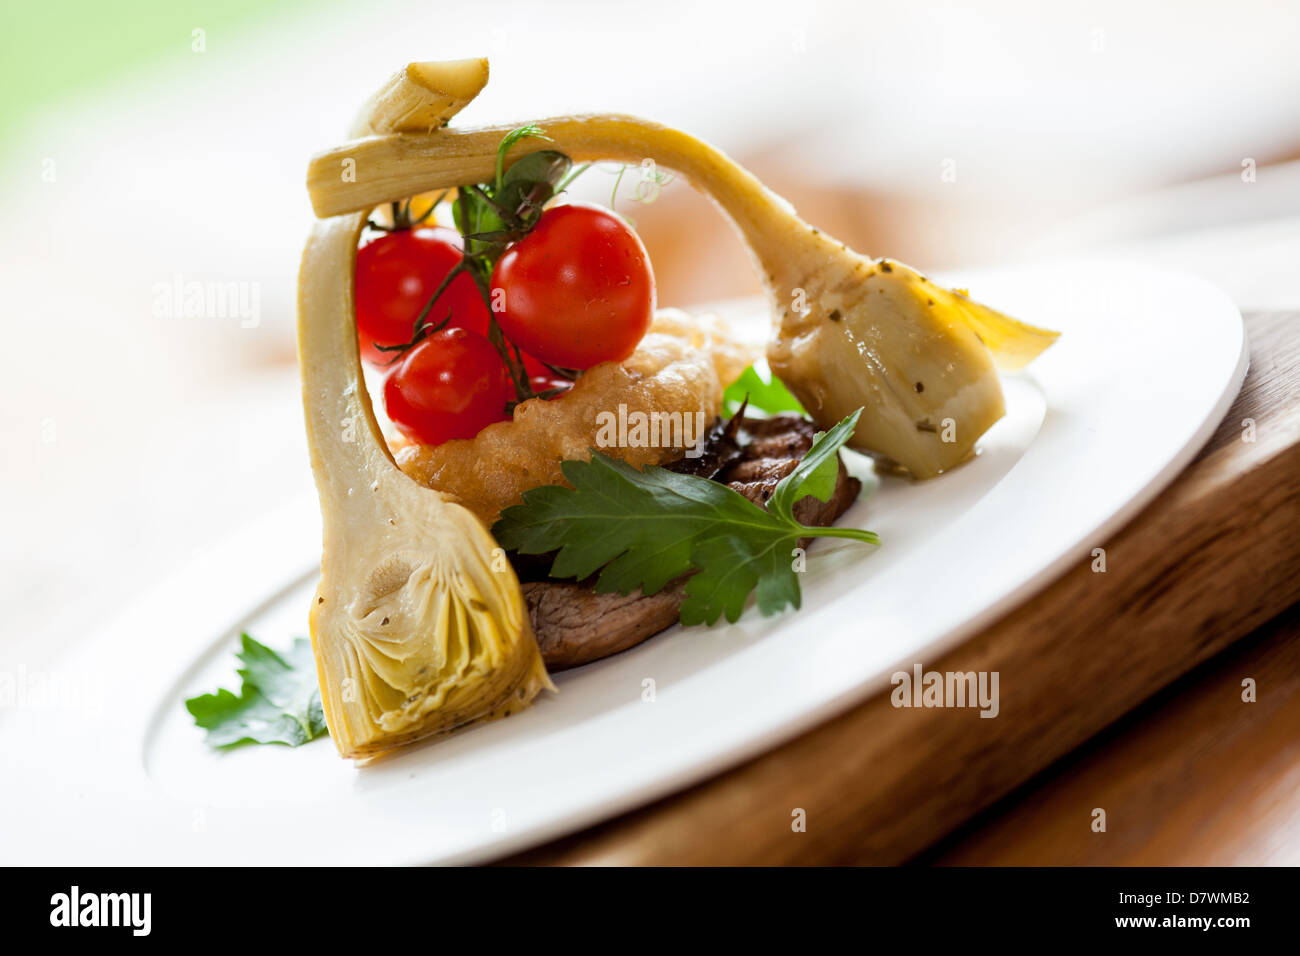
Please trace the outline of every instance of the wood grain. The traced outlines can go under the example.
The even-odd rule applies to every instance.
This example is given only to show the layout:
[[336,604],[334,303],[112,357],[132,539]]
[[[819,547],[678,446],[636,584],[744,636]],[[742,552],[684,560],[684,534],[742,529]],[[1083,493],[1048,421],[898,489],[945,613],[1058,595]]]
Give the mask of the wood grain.
[[[1300,865],[1300,633],[1300,604],[1174,685],[972,823],[926,857],[925,862],[956,865]],[[1091,813],[1098,806],[1107,812],[1105,832],[1093,832]],[[1243,698],[1246,678],[1255,681],[1253,702]]]
[[[753,864],[892,863],[905,862],[1201,663],[1300,600],[1300,312],[1249,315],[1252,366],[1241,394],[1207,447],[1174,483],[1111,541],[1105,543],[1108,572],[1098,575],[1082,562],[1019,608],[927,668],[942,671],[999,671],[1002,713],[991,721],[968,709],[895,709],[883,693],[770,752],[712,780],[615,820],[505,861],[528,864]],[[806,813],[806,832],[794,832],[791,823],[797,809]],[[1254,441],[1243,440],[1246,419],[1254,420]]]

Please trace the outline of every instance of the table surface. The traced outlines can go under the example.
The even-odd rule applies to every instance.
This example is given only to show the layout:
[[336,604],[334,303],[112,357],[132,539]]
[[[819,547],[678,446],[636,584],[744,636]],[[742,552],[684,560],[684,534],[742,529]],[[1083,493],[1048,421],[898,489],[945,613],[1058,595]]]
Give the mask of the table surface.
[[[1007,695],[998,721],[963,720],[951,710],[892,710],[884,693],[751,762],[655,804],[508,860],[513,863],[723,863],[1149,864],[1294,863],[1300,860],[1300,624],[1300,437],[1300,312],[1248,313],[1252,365],[1239,398],[1191,467],[1106,546],[1111,573],[1097,576],[1084,563],[936,664],[938,670],[997,670],[1018,675],[1019,701]],[[791,830],[791,807],[805,809],[807,830]],[[1243,700],[1246,678],[1253,680],[1254,701]],[[1105,811],[1105,831],[1093,828],[1098,809]]]

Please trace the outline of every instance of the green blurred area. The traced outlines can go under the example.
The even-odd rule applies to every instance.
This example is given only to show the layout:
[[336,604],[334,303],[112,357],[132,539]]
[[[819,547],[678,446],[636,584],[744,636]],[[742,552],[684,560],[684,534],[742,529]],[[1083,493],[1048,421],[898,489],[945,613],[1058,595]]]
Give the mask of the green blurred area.
[[194,29],[203,29],[209,51],[235,32],[257,27],[261,21],[268,20],[288,8],[306,6],[304,0],[114,0],[3,0],[0,4],[0,143],[7,143],[12,133],[27,117],[77,91],[107,82],[177,53],[191,51]]

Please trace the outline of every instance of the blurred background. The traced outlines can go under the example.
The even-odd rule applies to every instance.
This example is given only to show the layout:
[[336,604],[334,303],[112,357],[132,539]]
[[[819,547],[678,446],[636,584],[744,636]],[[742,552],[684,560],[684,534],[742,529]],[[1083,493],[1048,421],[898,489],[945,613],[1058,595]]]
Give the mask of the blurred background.
[[[293,326],[297,259],[312,217],[303,183],[308,156],[339,141],[361,101],[391,72],[411,60],[489,55],[492,83],[455,121],[463,126],[607,109],[635,113],[682,127],[724,148],[793,202],[805,218],[864,252],[897,257],[927,271],[1074,255],[1117,256],[1208,276],[1247,309],[1300,306],[1300,4],[1279,2],[906,3],[836,2],[477,3],[127,0],[113,4],[46,0],[4,6],[0,31],[0,289],[4,303],[0,600],[5,604],[0,667],[38,667],[227,532],[312,493],[297,393]],[[617,208],[635,220],[653,257],[662,304],[683,305],[757,293],[759,286],[727,224],[681,180],[667,183],[653,204],[637,204],[625,179]],[[242,299],[238,315],[185,316],[179,291],[189,283],[236,283]],[[608,202],[615,170],[593,169],[575,187],[580,197]]]

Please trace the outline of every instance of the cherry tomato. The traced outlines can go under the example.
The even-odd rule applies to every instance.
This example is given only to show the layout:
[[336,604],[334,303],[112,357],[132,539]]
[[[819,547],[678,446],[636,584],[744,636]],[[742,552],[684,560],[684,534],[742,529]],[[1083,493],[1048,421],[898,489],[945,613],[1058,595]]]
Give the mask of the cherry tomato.
[[546,374],[534,375],[530,377],[530,386],[532,391],[539,396],[549,391],[560,390],[557,394],[546,396],[548,400],[560,397],[573,387],[574,382],[547,372]]
[[527,352],[521,351],[521,355],[525,372],[531,377],[554,377],[552,370],[545,364]]
[[422,444],[436,445],[450,439],[474,437],[486,425],[506,418],[505,405],[514,395],[507,369],[493,345],[483,335],[460,328],[449,328],[428,336],[404,355],[384,384],[385,407],[394,424],[409,438]]
[[631,355],[651,324],[655,305],[655,282],[645,248],[627,223],[606,210],[581,203],[548,208],[531,233],[508,249],[499,259],[492,276],[493,301],[504,306],[495,317],[506,335],[522,349],[541,360],[563,368],[585,369],[604,361],[619,361]]
[[[411,341],[415,321],[450,270],[462,260],[461,236],[453,230],[440,227],[423,227],[388,233],[359,248],[356,263],[356,304],[358,333],[362,357],[371,364],[381,366],[392,362],[396,353],[376,350],[373,343],[390,347]],[[425,321],[435,326],[451,315],[448,327],[464,328],[483,336],[488,333],[489,311],[471,276],[463,273],[455,278],[443,292]]]
[[[531,390],[536,394],[559,389],[567,390],[573,386],[573,381],[558,375],[538,359],[526,352],[520,351],[525,373],[529,376]],[[559,398],[558,394],[549,397]]]

